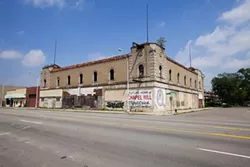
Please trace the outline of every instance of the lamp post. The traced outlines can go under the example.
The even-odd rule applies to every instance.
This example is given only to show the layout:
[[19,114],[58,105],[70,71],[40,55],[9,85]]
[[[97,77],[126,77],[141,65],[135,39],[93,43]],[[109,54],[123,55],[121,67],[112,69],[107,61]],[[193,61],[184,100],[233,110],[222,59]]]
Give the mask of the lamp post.
[[[127,58],[127,71],[126,69],[127,73],[127,110],[125,111],[130,112],[129,99],[129,55]],[[119,53],[121,54],[122,53],[122,49],[120,48],[118,48]]]
[[[35,107],[35,109],[37,109],[38,101],[38,94],[39,86],[40,76],[37,77],[37,81],[36,94]],[[38,76],[32,72],[29,72],[29,74],[31,74],[35,76]]]

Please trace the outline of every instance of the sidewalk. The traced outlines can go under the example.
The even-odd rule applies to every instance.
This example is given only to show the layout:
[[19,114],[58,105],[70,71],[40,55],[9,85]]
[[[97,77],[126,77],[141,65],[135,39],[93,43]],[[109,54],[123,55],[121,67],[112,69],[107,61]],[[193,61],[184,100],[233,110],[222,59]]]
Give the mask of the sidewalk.
[[176,115],[188,113],[201,111],[210,110],[214,108],[201,108],[195,109],[181,110],[177,110],[177,114],[176,112],[175,114],[173,110],[172,113],[173,111],[172,115],[169,111],[163,112],[130,112],[128,113],[124,111],[105,110],[95,110],[77,109],[53,109],[39,108],[35,109],[35,108],[24,107],[20,108],[8,107],[2,107],[5,109],[9,109],[30,110],[44,110],[51,111],[68,112],[76,112],[93,113],[98,113],[115,114],[123,114],[140,115],[156,115],[161,116]]

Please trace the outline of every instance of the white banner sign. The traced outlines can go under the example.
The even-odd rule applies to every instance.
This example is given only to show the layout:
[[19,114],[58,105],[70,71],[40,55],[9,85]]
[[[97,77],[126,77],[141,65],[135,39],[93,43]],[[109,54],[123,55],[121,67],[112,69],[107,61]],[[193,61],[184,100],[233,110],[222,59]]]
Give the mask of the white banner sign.
[[147,107],[152,106],[152,90],[131,90],[129,93],[129,105],[133,107]]

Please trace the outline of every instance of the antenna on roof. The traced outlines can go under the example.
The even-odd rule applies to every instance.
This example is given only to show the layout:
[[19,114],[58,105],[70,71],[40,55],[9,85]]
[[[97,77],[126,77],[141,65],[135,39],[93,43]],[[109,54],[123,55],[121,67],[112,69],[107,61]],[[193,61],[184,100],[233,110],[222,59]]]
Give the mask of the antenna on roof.
[[192,67],[192,59],[191,50],[190,46],[191,42],[189,42],[188,47],[189,56],[190,62],[190,67]]
[[146,32],[147,40],[147,44],[149,42],[148,31],[148,4],[146,4]]
[[54,65],[56,61],[56,57],[57,47],[57,40],[55,40],[55,44],[54,57]]

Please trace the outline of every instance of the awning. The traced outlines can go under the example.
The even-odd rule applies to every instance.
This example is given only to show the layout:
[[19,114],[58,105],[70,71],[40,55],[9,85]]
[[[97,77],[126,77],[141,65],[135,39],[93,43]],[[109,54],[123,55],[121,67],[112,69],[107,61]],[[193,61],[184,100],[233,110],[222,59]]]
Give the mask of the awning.
[[26,98],[26,94],[9,94],[5,95],[6,100],[7,99],[12,98]]

